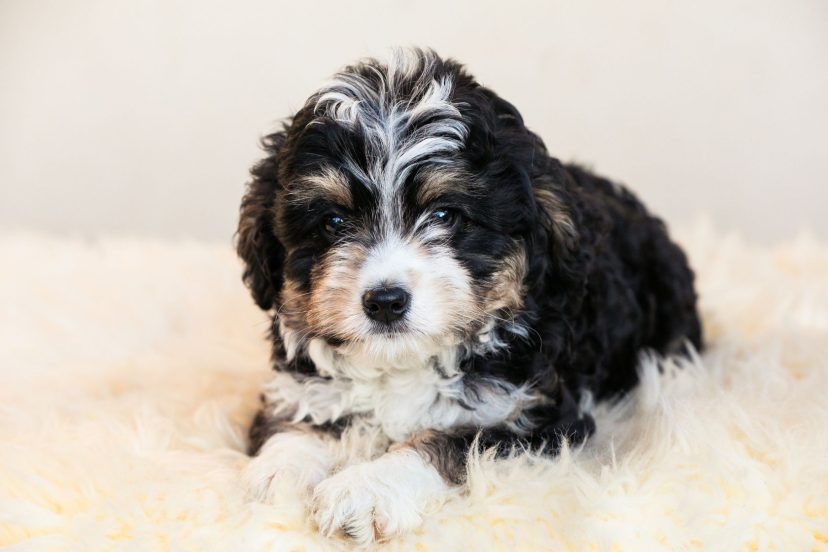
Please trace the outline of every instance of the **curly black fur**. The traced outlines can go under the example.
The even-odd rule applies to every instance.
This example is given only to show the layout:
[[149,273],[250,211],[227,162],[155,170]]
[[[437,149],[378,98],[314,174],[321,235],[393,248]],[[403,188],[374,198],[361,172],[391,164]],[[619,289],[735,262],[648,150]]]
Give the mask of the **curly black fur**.
[[[508,332],[501,333],[507,345],[496,351],[468,354],[460,368],[469,382],[479,378],[518,385],[529,381],[547,400],[526,413],[534,429],[526,435],[502,425],[491,427],[460,427],[424,433],[411,442],[453,482],[463,481],[462,461],[476,435],[481,445],[506,450],[519,441],[555,452],[564,436],[579,441],[594,431],[594,421],[578,407],[586,391],[599,399],[621,395],[637,384],[636,366],[641,350],[651,350],[663,354],[682,353],[690,343],[698,351],[703,345],[691,270],[683,251],[671,241],[661,220],[651,215],[630,191],[579,166],[565,164],[550,156],[541,139],[527,128],[516,108],[476,82],[458,63],[419,51],[422,70],[395,84],[400,97],[417,94],[416,84],[426,70],[432,80],[449,74],[453,83],[451,98],[468,130],[461,150],[451,154],[467,173],[486,186],[487,194],[446,193],[443,197],[463,219],[451,242],[457,258],[476,282],[491,278],[503,256],[521,247],[525,253],[526,269],[522,307],[512,320],[528,329],[528,339]],[[325,207],[314,203],[299,205],[283,201],[286,183],[323,162],[347,173],[351,165],[367,164],[365,136],[332,120],[318,119],[313,98],[284,129],[263,140],[268,157],[252,170],[253,178],[242,204],[238,251],[247,266],[243,277],[262,309],[276,309],[284,282],[290,278],[303,292],[310,289],[314,265],[330,245],[315,233]],[[278,332],[278,316],[274,313],[274,357],[278,369],[309,375],[316,373],[313,363],[301,353],[288,363]],[[383,65],[372,61],[344,70],[382,87]],[[251,430],[253,454],[266,439],[274,423],[261,415]],[[362,186],[352,183],[355,209],[370,210],[376,201]],[[413,198],[419,185],[414,175],[404,182],[403,193]],[[407,199],[403,218],[416,215],[416,201]],[[342,336],[323,335],[334,346]]]

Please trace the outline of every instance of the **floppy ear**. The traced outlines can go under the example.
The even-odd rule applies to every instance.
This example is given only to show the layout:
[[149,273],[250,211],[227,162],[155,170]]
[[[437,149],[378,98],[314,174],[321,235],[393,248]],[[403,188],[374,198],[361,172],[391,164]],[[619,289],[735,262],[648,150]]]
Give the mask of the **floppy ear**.
[[252,181],[248,183],[246,192],[240,207],[240,218],[237,233],[237,252],[246,265],[243,274],[243,281],[248,286],[257,305],[265,311],[277,306],[278,297],[282,284],[282,273],[285,256],[285,249],[276,237],[274,225],[276,196],[281,187],[278,181],[278,157],[285,139],[284,132],[279,132],[266,137],[262,143],[269,156],[251,169]]
[[530,262],[529,281],[544,282],[550,264],[559,263],[570,257],[577,239],[576,222],[577,206],[572,204],[574,199],[567,191],[566,181],[569,177],[563,165],[556,159],[550,156],[541,138],[526,127],[517,108],[488,89],[483,89],[489,100],[494,119],[490,127],[495,136],[495,150],[491,155],[506,167],[514,182],[521,182],[523,193],[521,197],[526,203],[525,209],[530,225],[526,238]]

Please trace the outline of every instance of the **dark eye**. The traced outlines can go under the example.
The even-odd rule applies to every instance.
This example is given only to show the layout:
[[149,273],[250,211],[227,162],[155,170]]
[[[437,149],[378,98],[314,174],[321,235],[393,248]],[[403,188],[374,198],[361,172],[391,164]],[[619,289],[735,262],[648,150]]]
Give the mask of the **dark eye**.
[[345,221],[344,218],[338,215],[329,215],[324,221],[322,225],[324,233],[329,237],[334,238],[342,231],[345,225]]
[[449,209],[437,209],[431,213],[431,220],[447,226],[452,226],[457,219],[457,215],[456,211]]

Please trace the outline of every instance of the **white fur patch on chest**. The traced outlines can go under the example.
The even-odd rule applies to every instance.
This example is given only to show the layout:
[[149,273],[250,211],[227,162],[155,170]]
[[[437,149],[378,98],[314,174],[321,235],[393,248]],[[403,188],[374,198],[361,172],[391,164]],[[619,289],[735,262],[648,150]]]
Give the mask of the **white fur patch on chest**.
[[401,362],[379,362],[357,355],[342,356],[320,340],[313,340],[308,347],[308,352],[321,376],[302,377],[279,371],[264,389],[266,403],[272,415],[291,418],[296,421],[309,419],[315,424],[335,421],[345,416],[358,415],[366,422],[379,428],[393,442],[403,441],[416,432],[428,429],[443,430],[461,426],[486,427],[505,424],[517,432],[528,429],[528,421],[520,414],[538,400],[527,386],[516,386],[505,382],[482,378],[470,380],[457,370],[458,352],[454,349]]

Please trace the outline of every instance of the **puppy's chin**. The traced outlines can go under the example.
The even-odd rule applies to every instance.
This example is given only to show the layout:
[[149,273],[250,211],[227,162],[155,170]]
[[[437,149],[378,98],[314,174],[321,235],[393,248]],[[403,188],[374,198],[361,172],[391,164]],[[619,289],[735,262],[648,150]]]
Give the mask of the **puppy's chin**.
[[410,330],[400,327],[368,332],[358,339],[346,341],[336,346],[336,350],[341,355],[386,362],[393,364],[405,364],[423,362],[447,349],[461,343],[463,339],[448,332],[438,335],[430,335]]

